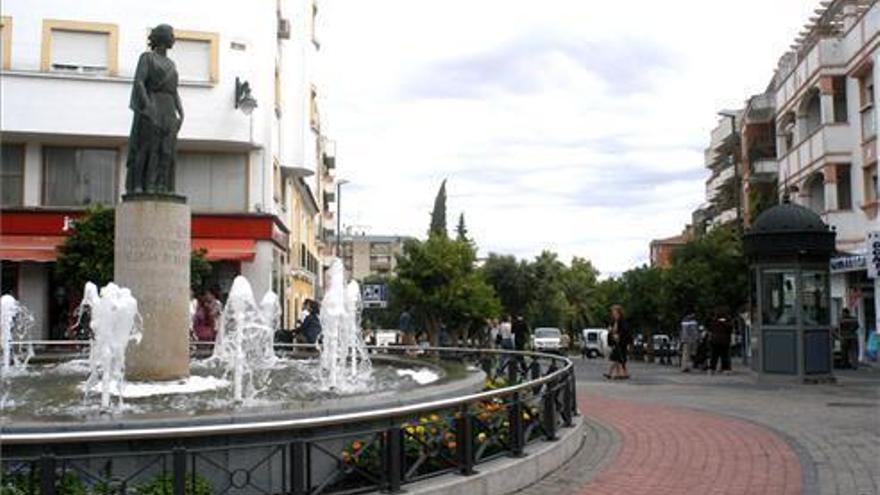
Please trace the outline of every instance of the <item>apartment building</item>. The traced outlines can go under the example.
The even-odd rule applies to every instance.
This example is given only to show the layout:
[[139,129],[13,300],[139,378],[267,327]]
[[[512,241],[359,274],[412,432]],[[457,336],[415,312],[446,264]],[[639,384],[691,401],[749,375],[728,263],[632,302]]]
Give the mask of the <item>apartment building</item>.
[[875,81],[880,79],[880,6],[875,0],[837,0],[822,3],[789,52],[782,56],[773,79],[776,152],[778,159],[778,194],[789,192],[794,201],[815,211],[836,230],[838,255],[832,262],[831,292],[835,319],[844,306],[858,314],[862,329],[877,329],[879,285],[867,277],[867,232],[880,230],[878,215],[877,113],[878,100],[874,90]]
[[689,225],[682,234],[662,239],[655,239],[650,242],[650,263],[652,267],[667,268],[672,265],[673,257],[675,251],[689,242],[693,240],[693,232]]
[[341,249],[344,266],[353,279],[361,281],[371,276],[379,276],[390,275],[396,267],[397,257],[402,253],[403,245],[408,238],[400,236],[376,235],[342,235],[341,240]]
[[62,283],[52,278],[55,249],[70,232],[72,223],[89,204],[116,205],[123,191],[131,112],[128,108],[133,73],[139,55],[146,50],[148,30],[160,23],[172,24],[178,41],[169,53],[180,73],[180,92],[186,116],[179,135],[176,180],[178,193],[185,195],[193,211],[192,246],[205,249],[214,268],[213,281],[224,293],[237,273],[247,276],[258,296],[270,289],[281,295],[286,323],[292,323],[300,299],[313,296],[320,283],[319,239],[323,222],[318,212],[330,174],[324,168],[327,138],[321,134],[318,58],[318,6],[313,0],[280,0],[243,4],[205,0],[137,2],[90,0],[85,2],[6,0],[0,15],[0,71],[2,163],[0,235],[3,292],[12,292],[34,312],[42,337],[61,338],[65,322],[59,320],[59,309],[68,303]]
[[719,121],[711,133],[710,146],[704,151],[704,163],[710,174],[705,183],[706,197],[705,203],[700,207],[699,224],[694,223],[700,231],[710,230],[721,225],[729,225],[741,221],[741,209],[742,201],[738,193],[741,180],[738,169],[740,159],[739,142],[743,110],[726,110],[719,113]]

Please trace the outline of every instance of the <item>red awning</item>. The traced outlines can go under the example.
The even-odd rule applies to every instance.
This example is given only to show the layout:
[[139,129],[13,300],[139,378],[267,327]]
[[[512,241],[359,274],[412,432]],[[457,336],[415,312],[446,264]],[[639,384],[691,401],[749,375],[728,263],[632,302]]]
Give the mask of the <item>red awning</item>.
[[192,250],[204,249],[207,251],[206,258],[210,261],[226,260],[251,261],[255,258],[256,241],[252,239],[216,239],[194,238],[192,241]]
[[52,262],[56,260],[56,247],[63,243],[65,238],[61,236],[5,235],[0,235],[0,260],[7,261],[21,261]]

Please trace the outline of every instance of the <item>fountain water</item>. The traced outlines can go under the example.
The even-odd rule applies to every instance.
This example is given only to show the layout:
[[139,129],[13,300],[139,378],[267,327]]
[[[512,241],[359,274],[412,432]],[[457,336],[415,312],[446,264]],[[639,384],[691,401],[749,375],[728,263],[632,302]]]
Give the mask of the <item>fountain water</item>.
[[359,325],[360,297],[360,290],[357,282],[352,281],[347,289],[344,280],[344,269],[341,260],[337,258],[332,263],[328,273],[327,291],[322,302],[321,318],[322,336],[320,348],[321,354],[321,363],[324,374],[325,387],[332,389],[348,388],[370,376],[371,364],[367,356]]
[[245,277],[239,276],[234,279],[222,316],[220,328],[215,341],[214,353],[212,359],[222,365],[233,380],[233,398],[237,402],[253,398],[265,383],[268,372],[277,360],[273,347],[274,335],[280,316],[280,307],[277,295],[271,291],[267,292],[258,306],[256,302],[251,286]]
[[88,282],[85,287],[83,300],[80,307],[80,317],[85,308],[89,309],[91,317],[89,325],[92,333],[89,362],[90,373],[85,385],[86,397],[96,386],[100,389],[101,407],[105,410],[110,409],[110,394],[117,394],[121,406],[123,399],[123,391],[125,384],[125,362],[126,352],[129,342],[139,343],[142,337],[141,326],[142,321],[138,312],[137,302],[128,289],[120,287],[111,282],[99,291],[94,283]]
[[34,321],[33,315],[11,295],[7,294],[0,297],[0,345],[2,345],[2,375],[6,375],[13,369],[24,369],[29,359],[34,355],[33,346],[28,343],[13,344],[13,341],[22,342],[28,340]]

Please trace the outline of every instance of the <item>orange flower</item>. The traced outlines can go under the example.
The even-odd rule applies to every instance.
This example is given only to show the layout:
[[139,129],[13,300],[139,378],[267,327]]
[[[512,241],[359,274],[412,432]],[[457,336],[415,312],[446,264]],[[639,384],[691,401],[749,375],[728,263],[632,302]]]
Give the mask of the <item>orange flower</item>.
[[353,450],[357,451],[361,449],[363,445],[360,441],[354,441],[352,445]]

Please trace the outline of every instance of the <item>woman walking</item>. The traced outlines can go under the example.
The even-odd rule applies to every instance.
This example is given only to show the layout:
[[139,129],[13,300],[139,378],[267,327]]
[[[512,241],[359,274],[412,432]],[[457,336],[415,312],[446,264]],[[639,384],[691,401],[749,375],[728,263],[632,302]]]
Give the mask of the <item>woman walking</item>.
[[602,375],[607,379],[629,379],[629,374],[626,366],[627,360],[627,353],[632,337],[628,326],[625,321],[622,307],[616,304],[611,307],[611,327],[609,333],[609,344],[613,347],[610,356],[611,363],[608,373]]

